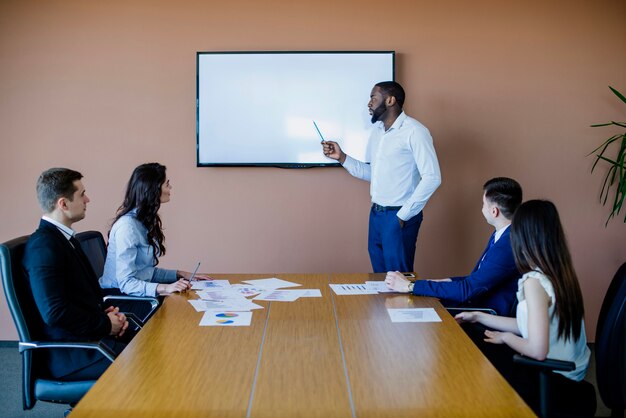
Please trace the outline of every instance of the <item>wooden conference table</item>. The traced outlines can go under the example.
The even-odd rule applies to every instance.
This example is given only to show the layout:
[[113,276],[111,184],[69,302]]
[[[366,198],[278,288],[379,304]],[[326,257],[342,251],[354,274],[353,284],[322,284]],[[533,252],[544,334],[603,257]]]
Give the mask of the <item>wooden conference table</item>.
[[[279,275],[215,275],[232,283],[256,278],[277,277],[302,284],[302,288],[321,289],[323,298],[301,298],[294,302],[260,302],[266,309],[254,310],[250,327],[198,327],[201,315],[186,301],[196,293],[171,296],[75,408],[70,417],[294,417],[400,417],[404,416],[475,417],[530,417],[534,414],[474,345],[436,299],[393,294],[338,296],[329,288],[328,283],[361,283],[367,280],[383,280],[383,275],[353,274],[283,274]],[[434,307],[442,320],[438,323],[391,323],[386,308]]]

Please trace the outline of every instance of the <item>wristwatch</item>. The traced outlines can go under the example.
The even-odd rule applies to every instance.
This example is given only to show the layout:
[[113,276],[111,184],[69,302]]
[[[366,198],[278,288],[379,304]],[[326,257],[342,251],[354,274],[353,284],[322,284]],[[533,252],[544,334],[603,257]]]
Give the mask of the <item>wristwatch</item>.
[[413,282],[409,282],[408,287],[408,293],[412,293],[414,288],[414,284]]

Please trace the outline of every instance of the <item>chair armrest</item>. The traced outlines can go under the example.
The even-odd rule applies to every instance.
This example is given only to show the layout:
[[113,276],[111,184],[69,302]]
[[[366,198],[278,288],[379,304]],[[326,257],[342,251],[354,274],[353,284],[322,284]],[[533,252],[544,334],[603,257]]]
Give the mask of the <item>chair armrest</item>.
[[130,312],[121,312],[126,316],[127,320],[139,329],[143,329],[142,328],[144,324],[134,313]]
[[575,363],[570,361],[565,361],[547,358],[542,361],[536,360],[519,354],[515,354],[513,358],[514,363],[522,364],[523,365],[537,368],[550,371],[571,371],[575,369]]
[[114,352],[101,342],[19,342],[18,346],[20,354],[21,353],[26,350],[58,348],[75,348],[96,350],[100,352],[101,354],[112,362],[114,361],[116,356]]
[[477,311],[482,312],[493,315],[497,315],[496,311],[492,309],[488,308],[479,308],[463,307],[459,308],[455,307],[444,307],[450,314],[454,316],[455,315],[462,312]]
[[[107,305],[112,306],[116,305],[120,307],[120,311],[126,315],[130,321],[140,329],[158,308],[160,304],[159,300],[157,298],[149,296],[133,296],[116,294],[112,294],[103,297],[103,301]],[[145,306],[149,303],[149,308],[146,313],[141,319],[135,311],[138,310],[143,314],[143,310],[137,306],[137,302],[140,302],[140,305]],[[125,305],[126,302],[130,302],[132,306]]]
[[152,309],[155,309],[159,304],[158,299],[154,297],[148,296],[135,296],[113,295],[108,295],[103,298],[104,301],[111,300],[116,300],[139,301],[144,301],[150,303]]

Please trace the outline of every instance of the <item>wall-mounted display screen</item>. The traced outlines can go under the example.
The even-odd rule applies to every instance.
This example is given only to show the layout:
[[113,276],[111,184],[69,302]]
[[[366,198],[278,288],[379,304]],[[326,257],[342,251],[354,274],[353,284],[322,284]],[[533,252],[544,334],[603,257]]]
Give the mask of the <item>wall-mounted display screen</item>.
[[367,161],[366,148],[371,125],[367,105],[372,87],[379,81],[394,80],[394,67],[395,53],[391,51],[334,52],[197,52],[197,166],[273,166],[295,168],[337,165],[336,161],[326,158],[321,151],[320,134],[326,139],[338,141],[345,152],[362,161]]

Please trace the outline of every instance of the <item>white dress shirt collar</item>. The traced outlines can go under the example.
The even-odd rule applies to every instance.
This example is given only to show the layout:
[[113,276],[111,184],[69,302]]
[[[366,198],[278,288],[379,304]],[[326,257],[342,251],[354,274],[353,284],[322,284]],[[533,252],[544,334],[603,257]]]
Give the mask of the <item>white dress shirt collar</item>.
[[384,123],[381,121],[379,122],[378,127],[383,133],[389,132],[396,129],[400,128],[404,122],[406,120],[407,116],[404,111],[396,118],[396,119],[388,130],[385,131]]
[[494,237],[494,243],[498,241],[499,239],[507,229],[508,228],[510,227],[510,224],[496,231]]
[[58,228],[68,240],[75,235],[75,231],[68,227],[49,217],[43,214],[42,219],[52,224]]

